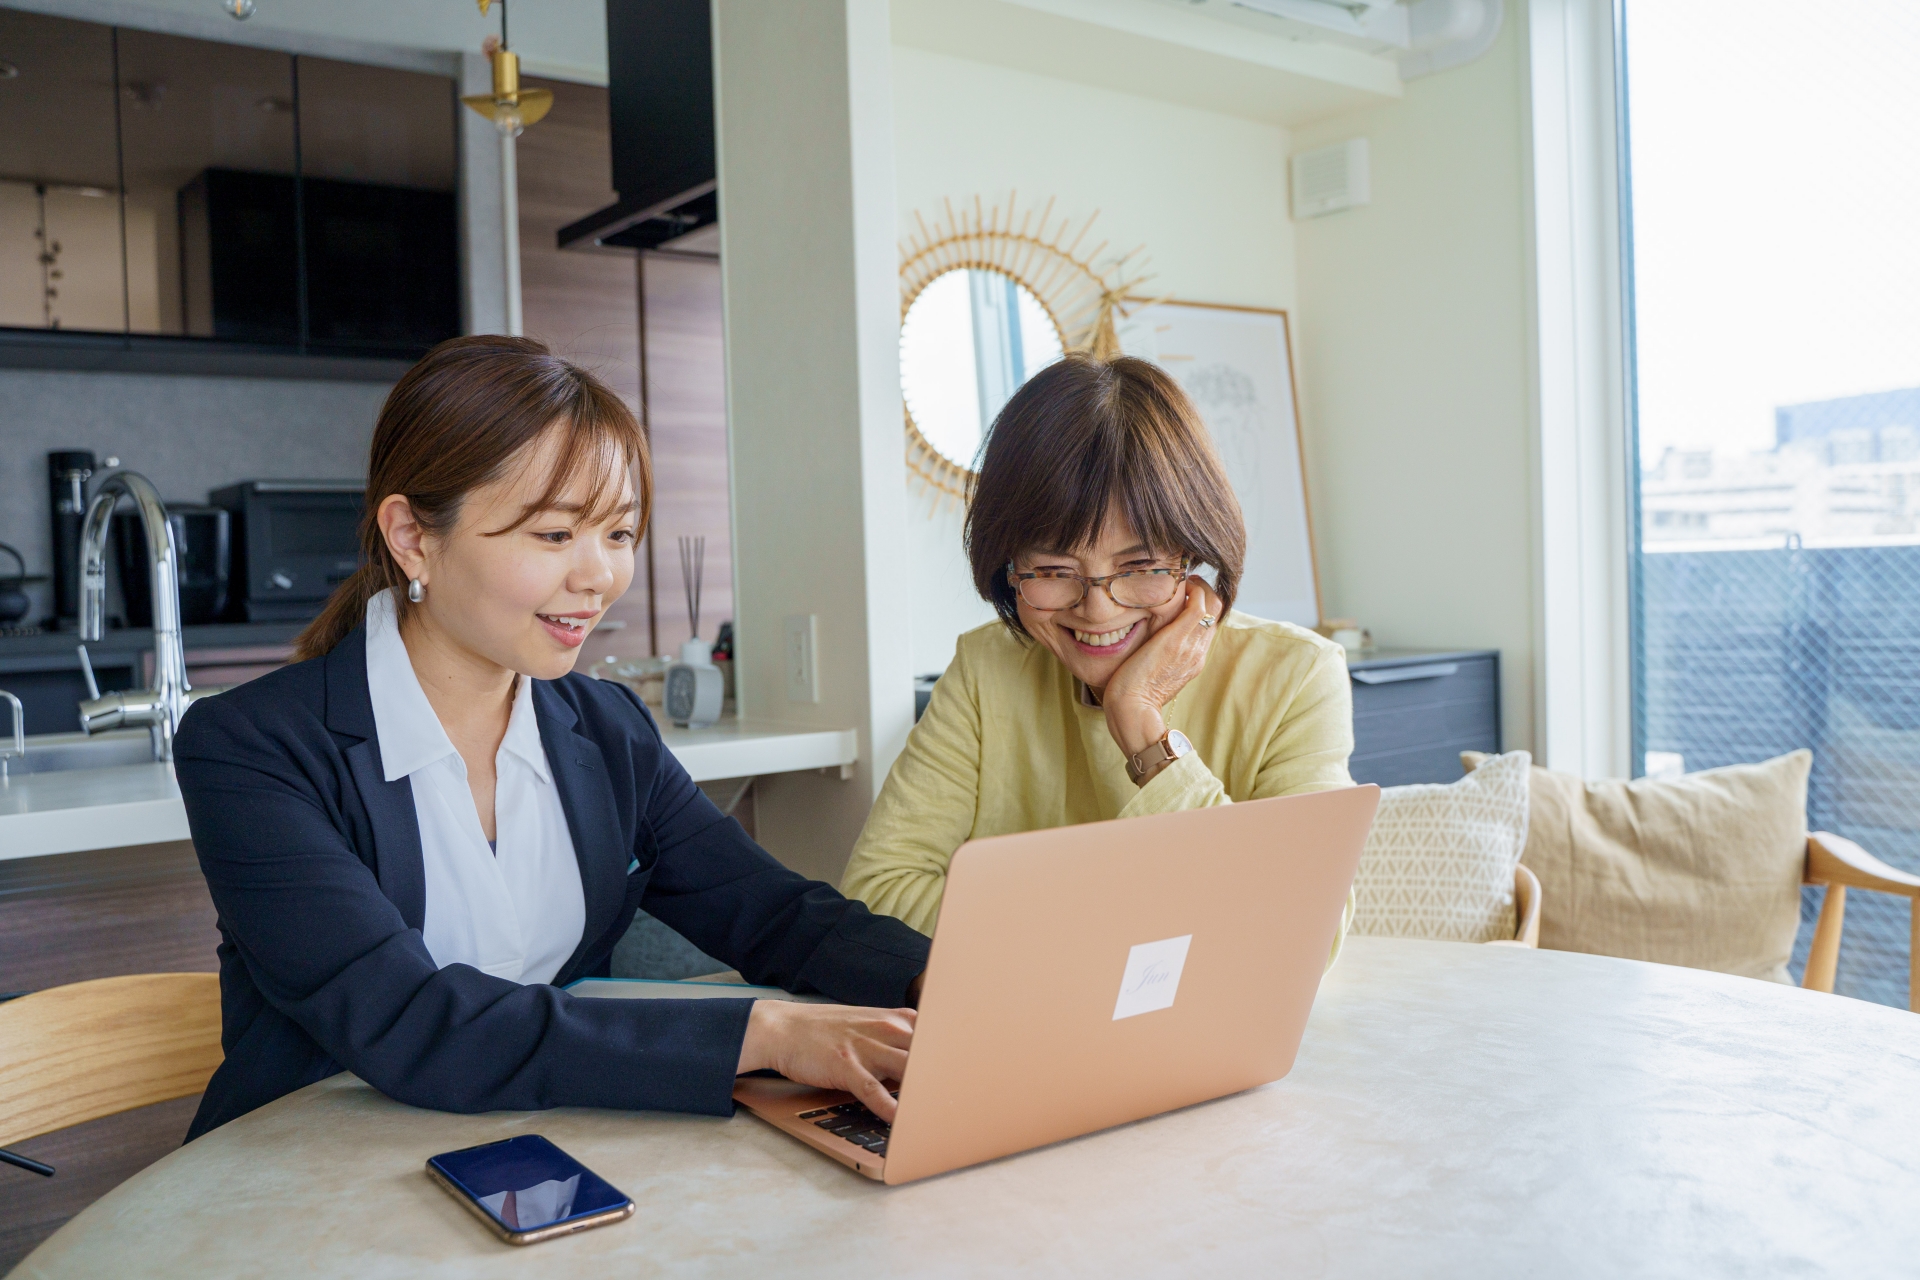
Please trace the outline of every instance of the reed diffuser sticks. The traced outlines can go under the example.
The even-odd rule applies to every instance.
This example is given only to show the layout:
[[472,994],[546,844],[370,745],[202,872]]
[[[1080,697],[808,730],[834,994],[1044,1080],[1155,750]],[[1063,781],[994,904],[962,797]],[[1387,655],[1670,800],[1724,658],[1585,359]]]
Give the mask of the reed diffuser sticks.
[[678,540],[682,576],[691,636],[697,640],[700,626],[700,612],[704,565],[705,535],[691,536],[681,535]]

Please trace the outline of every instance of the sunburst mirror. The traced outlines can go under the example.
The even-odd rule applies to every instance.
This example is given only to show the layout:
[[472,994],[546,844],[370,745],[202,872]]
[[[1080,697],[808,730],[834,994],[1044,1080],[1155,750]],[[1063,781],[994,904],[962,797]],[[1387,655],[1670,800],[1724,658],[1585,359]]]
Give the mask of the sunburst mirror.
[[1051,201],[1039,210],[1018,211],[1011,195],[1005,205],[955,210],[950,201],[931,226],[916,213],[916,231],[901,245],[901,368],[909,471],[937,493],[964,501],[988,428],[1024,380],[1071,349],[1098,349],[1112,342],[1112,315],[1127,290],[1140,283],[1138,251],[1107,259],[1104,240],[1085,250],[1094,218],[1075,228],[1070,218],[1054,219]]

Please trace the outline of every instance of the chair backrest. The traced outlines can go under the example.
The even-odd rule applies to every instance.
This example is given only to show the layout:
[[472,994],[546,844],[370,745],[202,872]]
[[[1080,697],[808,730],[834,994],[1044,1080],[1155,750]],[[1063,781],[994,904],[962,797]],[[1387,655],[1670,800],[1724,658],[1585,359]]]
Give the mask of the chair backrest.
[[1537,948],[1543,896],[1542,888],[1536,876],[1523,863],[1515,866],[1515,904],[1517,923],[1515,940],[1524,946]]
[[169,973],[106,978],[47,989],[0,1004],[0,1147],[109,1115],[201,1092],[223,1059],[218,976],[205,973]]
[[1834,991],[1848,886],[1907,896],[1910,906],[1909,1009],[1920,1014],[1920,877],[1887,865],[1854,842],[1828,832],[1811,832],[1808,838],[1805,883],[1827,886],[1803,974],[1802,987],[1829,993]]

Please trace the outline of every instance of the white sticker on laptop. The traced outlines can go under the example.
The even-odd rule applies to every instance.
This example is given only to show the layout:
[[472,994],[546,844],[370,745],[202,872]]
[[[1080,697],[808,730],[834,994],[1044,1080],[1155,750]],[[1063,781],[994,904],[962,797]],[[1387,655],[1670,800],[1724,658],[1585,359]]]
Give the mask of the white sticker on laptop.
[[1135,945],[1130,949],[1113,1015],[1116,1020],[1171,1007],[1174,1003],[1192,935]]

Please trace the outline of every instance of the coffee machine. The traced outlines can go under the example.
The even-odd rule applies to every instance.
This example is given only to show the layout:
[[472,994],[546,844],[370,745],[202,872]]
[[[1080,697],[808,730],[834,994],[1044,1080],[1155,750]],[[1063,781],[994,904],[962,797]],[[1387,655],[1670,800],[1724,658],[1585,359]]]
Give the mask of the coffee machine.
[[52,614],[46,624],[49,630],[68,631],[77,629],[80,607],[80,553],[82,528],[87,502],[86,484],[98,467],[94,453],[83,450],[61,450],[47,454],[52,532]]

